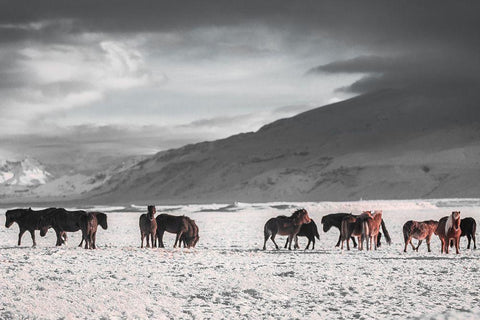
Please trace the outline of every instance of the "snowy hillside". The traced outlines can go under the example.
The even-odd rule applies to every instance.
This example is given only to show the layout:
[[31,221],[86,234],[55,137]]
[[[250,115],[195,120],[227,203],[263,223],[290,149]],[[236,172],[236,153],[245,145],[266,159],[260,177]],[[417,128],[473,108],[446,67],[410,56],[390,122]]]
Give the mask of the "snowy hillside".
[[273,122],[254,133],[239,134],[226,139],[190,145],[178,149],[162,152],[111,178],[103,185],[89,194],[89,201],[103,203],[157,200],[167,202],[299,201],[457,197],[477,197],[477,187],[480,176],[480,111],[476,105],[464,102],[461,96],[445,94],[441,97],[433,97],[417,93],[394,90],[384,90],[305,112],[294,117]]
[[51,174],[44,169],[43,165],[36,160],[31,158],[26,158],[20,161],[12,161],[6,160],[0,161],[0,184],[12,186],[36,186],[45,184],[53,178]]

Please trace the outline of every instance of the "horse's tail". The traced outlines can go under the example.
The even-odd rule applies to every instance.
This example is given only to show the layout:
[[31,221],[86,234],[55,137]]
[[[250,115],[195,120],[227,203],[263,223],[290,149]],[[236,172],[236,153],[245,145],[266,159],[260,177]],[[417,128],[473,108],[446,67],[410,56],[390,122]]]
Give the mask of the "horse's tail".
[[316,225],[316,224],[313,225],[314,229],[313,227],[314,231],[314,236],[318,239],[320,240],[318,229]]
[[381,221],[382,232],[383,231],[385,238],[388,244],[391,245],[391,238],[386,227],[383,218]]
[[[411,224],[409,220],[407,223],[405,223],[402,230],[403,230],[404,241],[405,243],[407,242],[410,235]],[[382,223],[383,225],[383,221],[382,219]]]

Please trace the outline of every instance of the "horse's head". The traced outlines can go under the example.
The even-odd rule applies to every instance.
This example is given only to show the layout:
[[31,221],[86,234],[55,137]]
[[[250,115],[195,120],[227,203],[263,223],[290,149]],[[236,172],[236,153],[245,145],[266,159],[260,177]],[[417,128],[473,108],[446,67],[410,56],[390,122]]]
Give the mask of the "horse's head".
[[149,205],[147,206],[148,212],[148,214],[147,215],[150,220],[153,220],[154,218],[155,212],[156,214],[156,209],[154,205]]
[[53,212],[51,211],[46,214],[43,214],[40,218],[39,227],[40,231],[40,235],[43,237],[45,236],[49,228],[51,228],[53,223]]
[[311,222],[311,220],[309,216],[307,211],[304,209],[300,209],[296,211],[295,211],[292,216],[294,217],[294,220],[296,225],[307,224]]
[[17,221],[19,217],[23,215],[26,211],[26,209],[14,209],[10,210],[7,210],[6,212],[6,216],[5,227],[8,228],[15,222]]
[[107,220],[107,216],[106,214],[101,212],[97,212],[96,215],[98,223],[102,228],[106,230],[108,227]]
[[458,229],[460,226],[461,219],[460,218],[460,211],[453,211],[452,214],[453,224],[455,229]]
[[44,226],[40,227],[40,234],[43,238],[47,233],[49,231],[47,230],[51,227],[47,226]]
[[324,232],[328,232],[332,226],[332,225],[329,219],[328,220],[326,216],[323,216],[321,220],[321,222],[323,226],[323,230]]

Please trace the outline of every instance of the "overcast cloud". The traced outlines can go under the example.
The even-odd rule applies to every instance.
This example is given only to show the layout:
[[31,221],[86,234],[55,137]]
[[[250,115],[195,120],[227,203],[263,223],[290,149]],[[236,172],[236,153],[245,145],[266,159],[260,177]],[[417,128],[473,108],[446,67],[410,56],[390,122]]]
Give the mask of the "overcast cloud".
[[[432,94],[443,93],[447,90],[468,90],[473,98],[480,82],[480,48],[478,4],[473,1],[230,1],[0,1],[0,113],[0,150],[5,158],[20,153],[27,156],[32,145],[48,145],[49,141],[63,140],[67,149],[70,143],[88,148],[93,145],[110,153],[113,145],[124,153],[149,153],[191,142],[220,138],[236,133],[255,130],[273,120],[355,95],[384,88],[415,88]],[[109,140],[108,148],[100,143]]]

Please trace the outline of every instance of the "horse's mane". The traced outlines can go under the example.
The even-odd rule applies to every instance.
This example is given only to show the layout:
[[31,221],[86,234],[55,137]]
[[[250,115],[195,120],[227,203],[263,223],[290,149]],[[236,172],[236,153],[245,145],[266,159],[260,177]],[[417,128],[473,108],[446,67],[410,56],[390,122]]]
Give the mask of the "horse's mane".
[[20,208],[16,209],[9,210],[6,212],[6,216],[12,218],[17,218],[21,216],[25,213],[28,212],[29,209],[23,209]]

